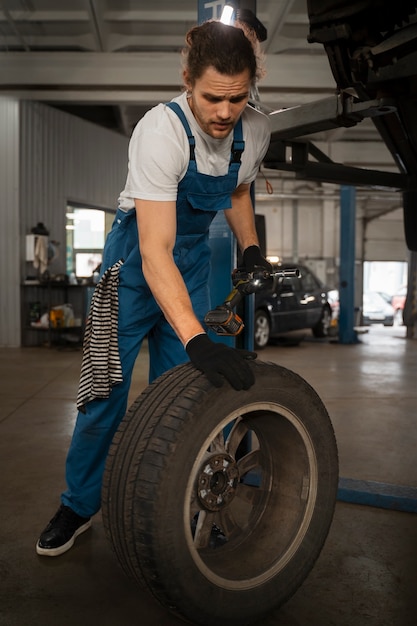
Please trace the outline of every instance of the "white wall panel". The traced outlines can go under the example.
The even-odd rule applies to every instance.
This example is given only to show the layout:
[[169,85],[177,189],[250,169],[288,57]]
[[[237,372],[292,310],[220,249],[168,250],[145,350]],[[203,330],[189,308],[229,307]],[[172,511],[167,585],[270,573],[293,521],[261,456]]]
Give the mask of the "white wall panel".
[[19,245],[19,104],[17,100],[0,98],[0,217],[1,221],[0,238],[1,261],[0,266],[0,346],[18,346],[20,342],[20,282],[19,259],[20,250]]
[[[256,202],[256,212],[265,216],[268,254],[287,259],[326,258],[337,257],[339,246],[339,197],[337,193],[333,193],[331,197],[313,190],[300,189],[299,181],[287,181],[280,190],[276,180],[274,185],[276,190],[275,198],[262,193]],[[260,183],[256,188],[262,188]]]
[[[337,276],[331,275],[339,261],[340,234],[340,188],[334,184],[315,188],[297,180],[273,178],[273,194],[269,195],[265,193],[261,175],[257,183],[256,212],[265,216],[267,247],[267,253],[289,260],[326,260],[328,277],[326,282],[331,286],[337,284]],[[402,208],[394,208],[401,205],[401,197],[394,192],[372,191],[357,188],[355,236],[355,254],[358,262],[379,260],[392,261],[406,261],[408,256],[404,235],[403,216]],[[381,215],[366,223],[364,207],[365,203],[368,209],[374,208],[376,216],[380,210]]]
[[397,210],[368,223],[364,235],[364,261],[399,261],[408,262],[409,253],[405,241],[402,208]]

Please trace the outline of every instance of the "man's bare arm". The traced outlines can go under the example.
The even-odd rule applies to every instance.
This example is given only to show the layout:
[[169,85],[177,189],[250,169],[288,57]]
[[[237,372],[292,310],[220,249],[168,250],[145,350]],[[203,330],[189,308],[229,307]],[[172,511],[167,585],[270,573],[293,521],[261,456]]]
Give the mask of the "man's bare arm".
[[176,235],[176,203],[141,200],[135,200],[143,274],[154,296],[166,318],[184,344],[196,334],[205,332],[202,326],[194,313],[189,295],[183,279],[174,261],[173,252]]
[[258,237],[256,231],[253,206],[250,194],[250,185],[246,184],[241,184],[235,191],[232,196],[232,208],[225,210],[225,217],[230,227],[237,239],[240,248],[242,252],[251,245],[259,245]]

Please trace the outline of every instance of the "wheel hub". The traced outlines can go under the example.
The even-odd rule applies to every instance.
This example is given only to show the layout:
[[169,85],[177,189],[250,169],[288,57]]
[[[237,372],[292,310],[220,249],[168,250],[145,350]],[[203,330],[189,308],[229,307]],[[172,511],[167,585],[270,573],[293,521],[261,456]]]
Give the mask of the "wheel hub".
[[203,465],[197,479],[197,494],[200,501],[204,508],[213,511],[218,511],[229,504],[234,498],[239,478],[239,473],[236,462],[230,455],[220,453],[210,457]]

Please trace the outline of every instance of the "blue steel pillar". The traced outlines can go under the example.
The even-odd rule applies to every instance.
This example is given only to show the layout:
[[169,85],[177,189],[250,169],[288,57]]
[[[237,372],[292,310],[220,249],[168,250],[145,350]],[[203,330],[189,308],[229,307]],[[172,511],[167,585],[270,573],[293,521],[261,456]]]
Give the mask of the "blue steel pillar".
[[[235,267],[237,258],[237,247],[235,239],[228,226],[223,213],[220,213],[214,220],[210,229],[210,245],[212,256],[210,286],[211,303],[213,308],[222,303],[232,289],[231,275],[232,271]],[[240,4],[240,0],[198,0],[198,24],[208,19],[219,19],[225,4],[232,5],[236,10]],[[239,347],[253,349],[254,301],[254,296],[249,296],[244,299],[244,309],[245,329],[238,339]],[[209,330],[212,339],[223,342],[235,348],[237,342],[234,337],[223,337],[215,335]],[[256,1],[251,0],[251,9],[255,9]],[[253,203],[254,205],[254,186],[251,190]]]
[[[235,266],[237,251],[237,247],[235,239],[228,226],[223,212],[220,212],[215,218],[210,229],[209,240],[211,251],[211,273],[209,285],[212,308],[222,303],[232,289],[231,274]],[[209,19],[219,19],[226,3],[236,6],[234,2],[226,2],[226,0],[198,0],[198,23],[200,24]],[[235,337],[223,337],[215,335],[211,330],[209,334],[213,340],[235,347]]]
[[354,329],[355,323],[354,296],[355,274],[355,228],[356,206],[356,188],[348,186],[341,186],[340,195],[340,259],[339,282],[339,300],[340,304],[339,323],[339,342],[343,344],[347,344],[358,343],[357,335]]
[[[212,255],[210,284],[209,284],[212,308],[221,304],[232,289],[231,274],[236,265],[237,257],[237,246],[236,241],[227,224],[223,212],[216,216],[210,229],[210,246]],[[223,342],[234,348],[238,342],[238,346],[253,350],[254,303],[254,296],[249,296],[244,299],[244,315],[245,327],[243,333],[238,337],[238,341],[233,337],[220,337],[209,331],[212,339]],[[198,0],[198,24],[210,19],[219,19],[226,4],[232,5],[236,11],[242,4],[256,13],[256,0]],[[255,207],[254,186],[253,184],[251,190],[253,205]]]

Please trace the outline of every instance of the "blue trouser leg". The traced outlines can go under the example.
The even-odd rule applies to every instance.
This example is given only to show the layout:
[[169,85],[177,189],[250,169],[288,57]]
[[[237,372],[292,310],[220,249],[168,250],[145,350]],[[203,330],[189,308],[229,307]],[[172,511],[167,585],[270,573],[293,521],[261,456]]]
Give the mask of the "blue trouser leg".
[[[128,396],[134,364],[142,342],[142,337],[136,337],[129,334],[124,336],[119,335],[119,348],[123,369],[123,382],[114,387],[108,399],[94,400],[86,405],[86,414],[79,412],[66,464],[67,489],[62,495],[62,502],[83,517],[90,517],[98,511],[101,505],[101,495],[102,477],[106,458],[113,436],[126,412]],[[150,370],[150,382],[169,369],[188,360],[187,356],[181,343],[164,318],[160,315],[160,320],[149,333]]]
[[66,468],[67,489],[62,495],[61,499],[64,504],[70,507],[81,516],[88,517],[94,514],[99,510],[101,503],[101,493],[102,477],[106,458],[113,436],[126,412],[127,406],[127,401],[134,364],[142,342],[143,335],[119,337],[119,347],[123,371],[123,382],[113,388],[108,399],[98,399],[87,404],[85,408],[86,413],[79,413],[67,457]]
[[148,336],[148,340],[150,360],[149,382],[151,382],[168,370],[176,366],[189,360],[182,344],[173,330],[162,315],[159,322],[153,327]]
[[85,408],[86,412],[78,415],[66,463],[67,490],[61,496],[61,501],[80,515],[86,517],[91,516],[100,509],[102,476],[107,455],[113,436],[126,412],[128,396],[133,368],[143,340],[161,314],[145,283],[141,277],[136,228],[133,214],[121,216],[121,222],[116,222],[116,226],[106,244],[104,255],[108,267],[124,254],[125,262],[120,271],[119,296],[118,344],[123,374],[123,382],[114,386],[108,399],[99,399],[88,403]]

